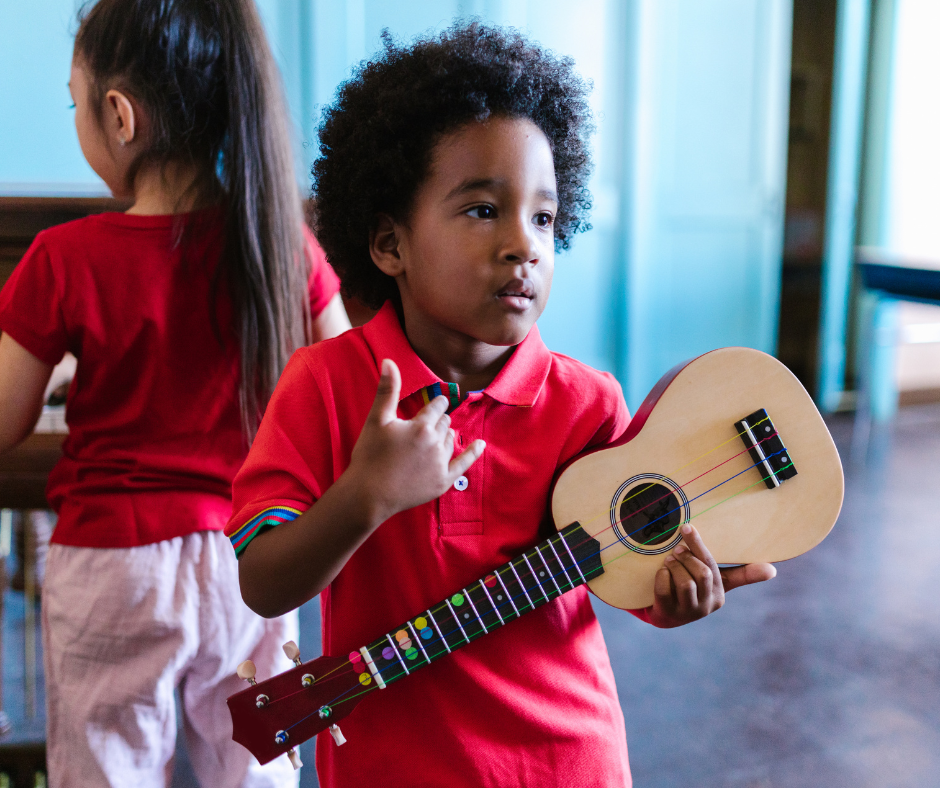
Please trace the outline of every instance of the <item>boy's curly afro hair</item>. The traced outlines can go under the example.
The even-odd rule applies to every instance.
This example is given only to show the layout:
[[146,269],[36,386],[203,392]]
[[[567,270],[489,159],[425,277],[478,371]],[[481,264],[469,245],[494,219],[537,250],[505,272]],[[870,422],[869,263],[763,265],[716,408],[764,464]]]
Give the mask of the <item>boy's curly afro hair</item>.
[[398,46],[387,31],[383,32],[384,51],[372,61],[362,63],[352,78],[340,87],[335,103],[325,110],[319,133],[321,153],[312,168],[316,235],[342,280],[344,292],[375,308],[399,294],[394,279],[381,272],[370,260],[369,239],[381,212],[400,222],[406,221],[414,198],[429,169],[433,148],[441,137],[471,122],[498,116],[530,119],[548,137],[553,153],[559,203],[554,228],[556,249],[567,249],[574,233],[591,228],[586,219],[591,197],[585,186],[591,167],[588,138],[594,129],[587,100],[590,86],[575,73],[573,59],[556,57],[513,31],[475,23],[453,26],[438,36],[420,39],[410,47]]

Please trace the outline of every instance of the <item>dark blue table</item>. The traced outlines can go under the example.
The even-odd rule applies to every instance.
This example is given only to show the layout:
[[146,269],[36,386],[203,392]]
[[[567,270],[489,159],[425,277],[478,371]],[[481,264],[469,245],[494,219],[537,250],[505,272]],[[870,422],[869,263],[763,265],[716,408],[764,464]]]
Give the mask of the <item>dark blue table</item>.
[[895,348],[898,340],[897,301],[907,301],[940,305],[940,262],[907,260],[876,250],[861,248],[857,251],[856,264],[863,288],[859,338],[858,398],[852,452],[856,459],[865,458],[872,421],[887,422],[896,412],[898,396],[894,375]]

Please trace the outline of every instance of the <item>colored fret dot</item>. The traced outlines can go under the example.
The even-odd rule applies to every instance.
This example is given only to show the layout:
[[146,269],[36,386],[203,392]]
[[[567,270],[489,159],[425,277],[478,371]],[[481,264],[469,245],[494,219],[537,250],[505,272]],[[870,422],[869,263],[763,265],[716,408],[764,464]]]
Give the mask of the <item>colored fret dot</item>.
[[382,650],[382,655],[385,660],[391,660],[394,656],[394,651],[391,647],[387,646]]
[[405,630],[400,630],[395,634],[395,638],[400,644],[404,640],[409,638],[409,633]]
[[491,588],[495,586],[497,582],[496,576],[491,574],[485,578],[484,583],[487,587]]
[[361,653],[357,652],[351,652],[349,655],[349,661],[354,664],[361,662],[362,657]]
[[359,677],[359,682],[364,686],[371,684],[371,678],[370,674],[366,673],[362,673]]
[[420,632],[421,637],[426,640],[431,639],[433,635],[433,630],[429,627],[424,627]]
[[418,652],[415,648],[409,648],[405,653],[406,659],[413,660],[417,658]]
[[361,674],[365,672],[367,667],[364,662],[360,661],[360,662],[355,664],[354,667],[355,672]]
[[410,638],[407,638],[399,643],[400,648],[404,651],[412,648],[412,642]]
[[418,631],[425,629],[428,625],[427,620],[423,617],[419,617],[415,619],[414,624],[415,629],[420,630]]
[[459,607],[464,603],[464,598],[462,594],[458,593],[451,597],[451,602],[454,606]]

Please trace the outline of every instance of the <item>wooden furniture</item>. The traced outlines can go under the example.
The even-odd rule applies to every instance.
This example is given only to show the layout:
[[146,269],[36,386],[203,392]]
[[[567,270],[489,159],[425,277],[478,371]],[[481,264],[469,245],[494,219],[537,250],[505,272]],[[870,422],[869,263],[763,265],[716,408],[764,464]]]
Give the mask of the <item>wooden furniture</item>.
[[0,456],[0,508],[17,509],[41,509],[48,508],[45,491],[48,474],[61,456],[61,447],[66,435],[59,433],[46,434],[36,433],[14,449]]
[[4,784],[12,788],[35,788],[39,786],[47,786],[44,743],[35,742],[4,745],[0,750],[0,785]]

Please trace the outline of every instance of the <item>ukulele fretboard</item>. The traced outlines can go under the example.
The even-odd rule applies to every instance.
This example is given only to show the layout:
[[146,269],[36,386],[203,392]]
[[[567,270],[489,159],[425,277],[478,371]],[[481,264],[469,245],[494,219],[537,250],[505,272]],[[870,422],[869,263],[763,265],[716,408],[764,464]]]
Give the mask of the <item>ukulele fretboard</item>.
[[362,659],[354,661],[362,684],[368,687],[374,680],[380,688],[404,677],[459,648],[604,573],[598,541],[586,533],[579,523],[573,523],[558,533],[453,594],[360,650]]

